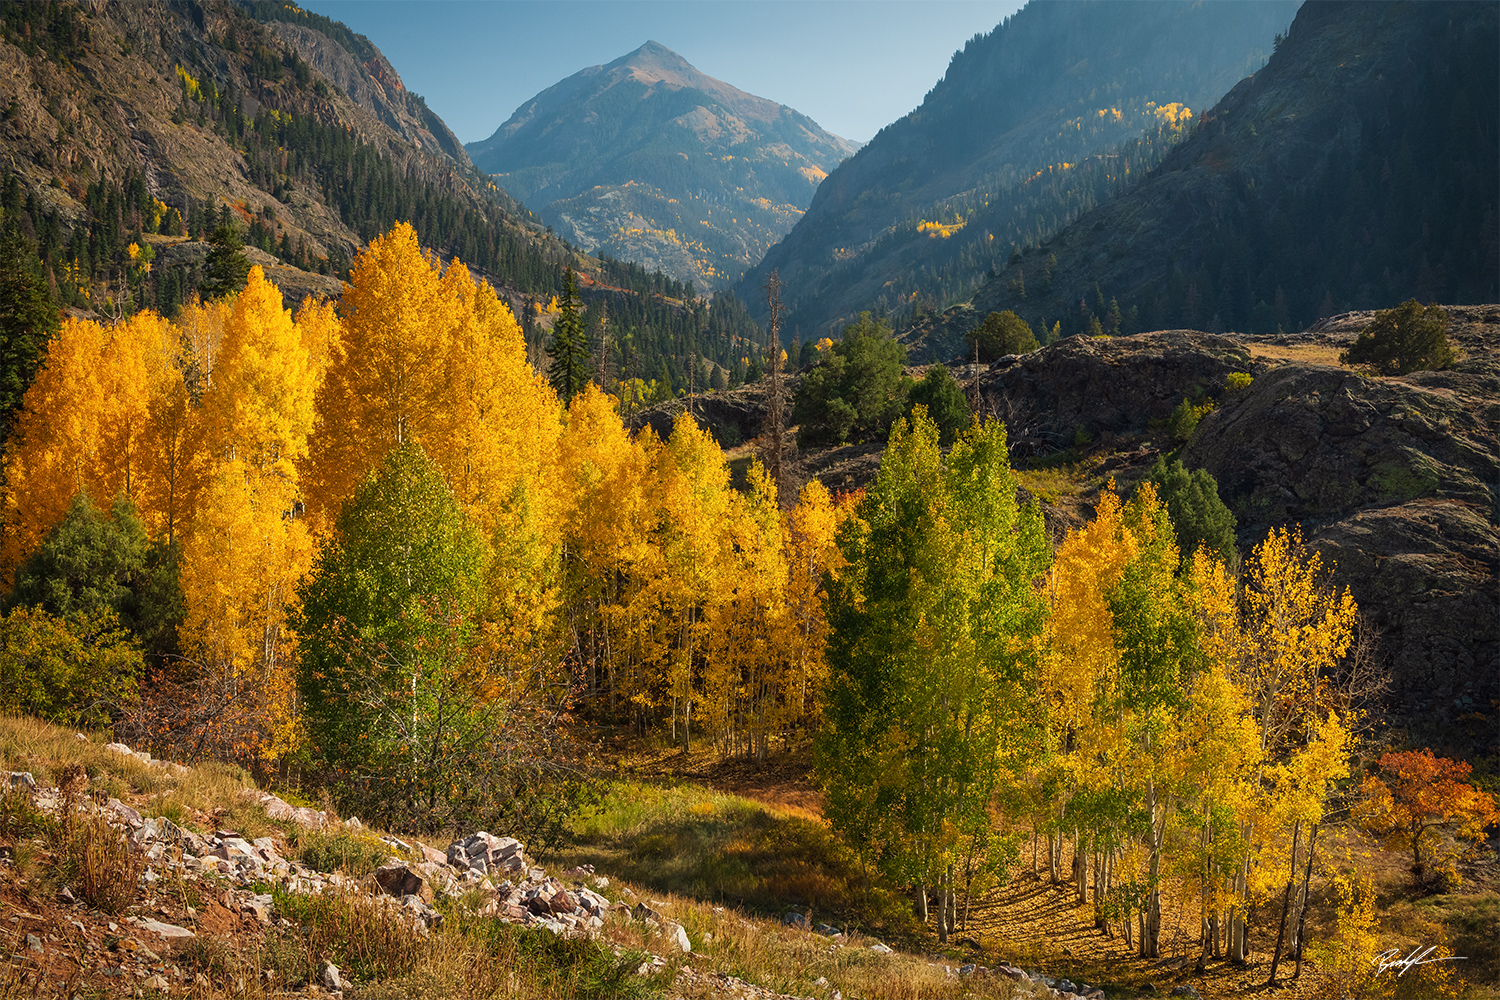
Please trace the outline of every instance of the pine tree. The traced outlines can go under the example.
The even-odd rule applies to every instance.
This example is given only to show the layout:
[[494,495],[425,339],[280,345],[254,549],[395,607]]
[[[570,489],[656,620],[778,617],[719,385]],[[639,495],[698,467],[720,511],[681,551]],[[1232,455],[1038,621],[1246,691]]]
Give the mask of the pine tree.
[[583,389],[589,380],[588,371],[589,361],[592,353],[587,332],[581,319],[574,273],[570,267],[565,274],[564,293],[558,301],[560,310],[554,324],[553,337],[547,351],[552,360],[548,370],[549,381],[563,402],[568,402]]

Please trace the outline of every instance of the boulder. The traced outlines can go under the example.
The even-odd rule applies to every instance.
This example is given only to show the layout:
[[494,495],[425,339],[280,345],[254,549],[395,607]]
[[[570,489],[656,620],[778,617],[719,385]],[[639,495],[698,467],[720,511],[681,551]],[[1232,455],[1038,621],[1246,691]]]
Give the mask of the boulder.
[[968,393],[981,414],[997,416],[1005,422],[1011,443],[1033,440],[1044,451],[1071,445],[1078,437],[1137,436],[1166,420],[1185,397],[1223,396],[1230,373],[1254,373],[1258,369],[1245,346],[1228,337],[1178,330],[1108,338],[1070,337],[1028,354],[1002,357],[969,384]]
[[416,896],[428,902],[433,900],[433,892],[423,877],[412,869],[404,862],[393,859],[373,872],[373,878],[385,894],[396,897]]

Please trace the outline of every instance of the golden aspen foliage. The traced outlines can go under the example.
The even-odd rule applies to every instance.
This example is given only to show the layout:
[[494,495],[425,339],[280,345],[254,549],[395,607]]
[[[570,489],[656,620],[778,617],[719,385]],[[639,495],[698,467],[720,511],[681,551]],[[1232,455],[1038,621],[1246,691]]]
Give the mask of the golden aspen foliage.
[[811,480],[802,488],[796,505],[787,513],[784,540],[787,581],[785,591],[786,616],[783,624],[785,665],[780,682],[780,708],[785,724],[815,724],[821,705],[821,693],[828,676],[825,654],[829,626],[823,609],[825,572],[837,575],[846,563],[837,543],[837,532],[858,504],[861,494],[851,493],[834,498],[819,480]]
[[[235,300],[202,403],[202,437],[211,477],[183,547],[180,578],[187,612],[178,636],[185,655],[210,676],[244,685],[241,708],[259,724],[244,728],[253,744],[226,748],[230,753],[273,759],[294,744],[292,641],[285,627],[286,609],[296,583],[310,567],[313,545],[306,521],[295,513],[299,498],[297,463],[306,456],[314,421],[313,402],[318,376],[311,347],[325,331],[300,331],[283,305],[281,294],[256,266]],[[317,323],[325,319],[316,308],[307,314]]]
[[330,362],[316,401],[321,426],[304,479],[308,506],[315,515],[333,517],[341,503],[394,446],[407,441],[421,441],[443,421],[450,398],[445,381],[452,321],[441,303],[441,278],[419,247],[414,229],[402,222],[385,235],[375,239],[355,262],[341,302],[342,335],[331,353]]
[[570,402],[566,427],[559,443],[559,493],[568,500],[563,512],[564,586],[567,592],[567,623],[577,647],[581,679],[588,694],[605,696],[611,711],[642,688],[629,636],[631,615],[623,603],[627,590],[648,554],[648,520],[651,510],[646,484],[651,461],[647,443],[655,438],[648,430],[633,438],[621,422],[614,400],[591,383]]
[[168,386],[174,376],[175,338],[170,325],[149,310],[113,326],[67,317],[49,346],[47,355],[24,399],[5,456],[5,536],[0,551],[6,584],[48,529],[62,518],[80,488],[99,498],[123,493],[134,501],[150,529],[160,528],[159,501],[163,491],[147,472],[151,462],[150,434],[152,394]]
[[644,581],[642,596],[652,622],[647,633],[646,659],[659,681],[659,705],[670,707],[672,739],[678,739],[679,722],[684,747],[690,744],[693,706],[701,700],[695,685],[695,659],[700,655],[708,625],[702,607],[716,598],[728,568],[730,539],[727,529],[732,506],[728,465],[714,439],[685,412],[677,417],[670,439],[653,454],[652,491],[657,503],[651,533],[659,554],[655,575]]
[[295,717],[295,645],[286,627],[286,611],[296,583],[310,568],[314,547],[305,519],[288,517],[295,496],[292,483],[259,472],[240,458],[219,463],[183,548],[181,582],[187,613],[179,633],[184,655],[198,665],[201,679],[240,691],[230,707],[241,719],[221,728],[236,735],[236,745],[215,748],[220,752],[247,763],[258,759],[273,760],[297,745],[297,721]]
[[313,394],[317,374],[307,342],[283,304],[282,295],[257,266],[251,269],[245,288],[238,294],[202,401],[203,437],[210,453],[218,460],[238,459],[255,472],[295,482],[297,463],[306,456],[313,423]]

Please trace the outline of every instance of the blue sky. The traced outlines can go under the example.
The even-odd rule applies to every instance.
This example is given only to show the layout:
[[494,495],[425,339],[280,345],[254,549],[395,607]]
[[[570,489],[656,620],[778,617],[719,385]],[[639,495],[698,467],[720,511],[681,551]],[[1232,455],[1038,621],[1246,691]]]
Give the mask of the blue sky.
[[464,143],[486,138],[532,95],[585,67],[607,63],[653,39],[678,53],[704,73],[807,114],[826,129],[850,139],[867,142],[880,128],[914,109],[943,74],[954,52],[976,33],[989,31],[1022,5],[1021,0],[638,0],[302,0],[301,6],[336,19],[368,37],[384,52],[410,89],[420,93]]

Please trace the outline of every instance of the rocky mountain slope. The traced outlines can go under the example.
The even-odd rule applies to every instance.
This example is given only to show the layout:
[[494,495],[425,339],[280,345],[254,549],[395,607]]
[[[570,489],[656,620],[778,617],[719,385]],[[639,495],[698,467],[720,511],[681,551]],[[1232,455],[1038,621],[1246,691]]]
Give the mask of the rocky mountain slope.
[[1005,266],[966,304],[907,333],[922,358],[952,357],[962,351],[962,337],[992,310],[1013,309],[1033,324],[1062,322],[1062,333],[1084,332],[1116,310],[1125,331],[1173,325],[1266,332],[1297,329],[1341,310],[1386,307],[1413,296],[1425,301],[1484,302],[1500,298],[1500,114],[1500,58],[1493,43],[1500,28],[1500,8],[1495,3],[1307,3],[1267,67],[1229,93],[1146,181]]
[[[1061,227],[1159,159],[1192,114],[1209,106],[1270,55],[1273,38],[1291,22],[1298,1],[1246,4],[1153,2],[1063,3],[1035,0],[994,30],[969,41],[919,108],[886,128],[823,183],[803,219],[736,288],[748,302],[771,268],[780,269],[787,309],[783,330],[811,335],[864,309],[904,314],[915,302],[929,309],[965,298],[1016,245],[1030,245]],[[1125,151],[1115,147],[1147,137]]]
[[[225,209],[241,223],[259,221],[266,248],[290,263],[332,271],[398,216],[413,220],[429,244],[488,270],[539,271],[538,260],[561,256],[562,247],[549,248],[539,226],[498,203],[445,126],[410,92],[374,46],[337,23],[272,4],[14,4],[5,7],[0,55],[0,101],[7,105],[0,131],[16,193],[6,195],[12,210],[25,206],[33,222],[51,216],[66,246],[70,229],[96,222],[99,201],[121,192],[129,208],[111,221],[119,232],[181,235],[209,228]],[[96,270],[111,248],[92,247],[87,264]],[[77,247],[65,246],[67,259],[76,260]]]
[[588,257],[569,247],[472,166],[461,144],[370,41],[341,23],[290,5],[268,2],[90,4],[68,0],[57,4],[0,4],[0,144],[0,207],[32,241],[60,305],[100,315],[151,307],[169,316],[195,292],[202,277],[209,234],[229,222],[287,297],[338,295],[347,265],[368,241],[400,221],[412,222],[422,243],[445,258],[457,257],[505,293],[526,331],[535,362],[542,364],[552,316],[542,306],[562,290],[564,266],[574,266],[595,326],[607,308],[616,340],[629,344],[629,374],[657,378],[664,365],[680,374],[677,355],[697,354],[726,367],[745,355],[756,331],[743,311],[694,301],[681,283],[631,264]]
[[817,185],[857,145],[829,133],[791,108],[754,96],[700,72],[680,56],[654,41],[607,65],[586,68],[542,92],[518,109],[489,139],[467,145],[475,164],[534,210],[563,237],[590,253],[605,254],[663,271],[702,290],[716,290],[733,281],[791,228],[808,204]]

